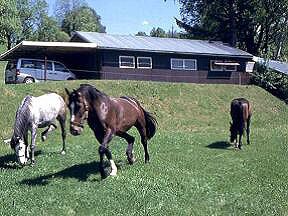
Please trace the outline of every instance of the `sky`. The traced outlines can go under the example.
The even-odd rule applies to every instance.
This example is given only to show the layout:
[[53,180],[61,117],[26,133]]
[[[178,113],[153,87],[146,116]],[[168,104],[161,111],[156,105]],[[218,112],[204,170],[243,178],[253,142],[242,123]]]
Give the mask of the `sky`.
[[[172,24],[175,30],[180,31],[180,30],[176,24],[174,17],[180,18],[179,5],[177,0],[166,0],[166,2],[163,0],[86,0],[89,6],[93,8],[101,17],[101,21],[102,25],[106,26],[106,32],[112,34],[128,35],[129,34],[134,35],[140,31],[145,31],[148,35],[153,27],[160,27],[166,31],[170,30],[172,28]],[[49,5],[49,13],[53,16],[53,10],[55,7],[55,0],[46,0]]]

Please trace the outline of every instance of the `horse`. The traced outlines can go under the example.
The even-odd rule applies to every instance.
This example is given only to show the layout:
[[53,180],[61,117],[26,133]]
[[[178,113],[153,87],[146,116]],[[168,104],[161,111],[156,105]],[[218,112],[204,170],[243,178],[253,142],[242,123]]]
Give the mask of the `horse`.
[[[230,113],[232,120],[232,122],[230,122],[230,141],[231,143],[235,142],[235,148],[237,148],[241,149],[242,143],[242,136],[244,132],[246,126],[247,144],[250,144],[250,124],[252,113],[252,107],[248,100],[244,98],[243,98],[232,99]],[[237,135],[239,135],[239,142],[237,142]]]
[[[62,135],[62,141],[63,145],[61,153],[63,155],[66,149],[65,147],[66,131],[65,132],[66,112],[67,108],[65,102],[61,96],[55,93],[50,93],[37,97],[35,97],[28,95],[22,100],[21,104],[17,110],[15,118],[14,131],[10,143],[11,148],[16,152],[18,162],[22,165],[26,164],[30,158],[29,153],[31,149],[31,164],[35,164],[35,160],[34,153],[36,144],[37,128],[41,128],[48,127],[41,134],[42,141],[46,140],[49,132],[50,133],[58,127],[54,123],[56,119],[59,121],[61,129]],[[29,150],[28,137],[28,131],[32,132],[31,133],[31,148]]]
[[147,141],[155,135],[157,122],[154,116],[143,108],[135,98],[125,96],[117,98],[113,98],[100,91],[93,86],[88,84],[81,84],[77,90],[74,89],[71,93],[65,88],[67,94],[69,98],[68,108],[70,109],[71,118],[70,125],[70,133],[75,136],[77,136],[81,134],[84,128],[84,122],[87,120],[89,126],[94,133],[95,137],[100,144],[98,151],[100,158],[100,173],[102,178],[105,178],[104,165],[104,157],[105,155],[110,162],[111,170],[110,176],[117,176],[117,168],[114,162],[108,145],[114,136],[117,136],[125,139],[128,144],[126,151],[127,160],[129,164],[133,164],[135,162],[135,158],[133,154],[133,146],[135,138],[126,132],[132,127],[135,126],[140,134],[145,156],[145,164],[150,160],[150,157],[148,151]]

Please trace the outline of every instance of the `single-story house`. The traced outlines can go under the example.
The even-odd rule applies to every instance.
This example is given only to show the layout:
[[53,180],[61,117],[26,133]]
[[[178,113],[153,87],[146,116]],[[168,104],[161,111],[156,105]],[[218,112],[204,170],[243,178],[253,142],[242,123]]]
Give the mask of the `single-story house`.
[[70,42],[32,42],[24,41],[1,55],[0,60],[6,60],[20,58],[40,58],[60,61],[76,74],[77,78],[112,79],[146,80],[176,82],[215,83],[248,84],[249,80],[249,72],[251,72],[254,64],[252,55],[239,49],[231,47],[218,41],[210,41],[153,37],[125,35],[112,35],[104,33],[88,32],[75,32]]

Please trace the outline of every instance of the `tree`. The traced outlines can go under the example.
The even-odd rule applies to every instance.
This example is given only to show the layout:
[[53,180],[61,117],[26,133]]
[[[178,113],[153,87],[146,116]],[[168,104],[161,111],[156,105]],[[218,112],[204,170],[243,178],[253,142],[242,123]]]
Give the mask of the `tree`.
[[288,6],[288,0],[271,1],[269,0],[252,0],[248,1],[244,0],[216,0],[212,1],[204,0],[179,0],[181,7],[181,20],[176,20],[177,24],[187,32],[189,37],[196,38],[216,40],[221,40],[233,46],[237,46],[248,51],[253,55],[257,55],[261,54],[266,55],[275,55],[279,49],[282,45],[278,40],[283,41],[284,39],[283,35],[287,34],[288,22],[287,16]]
[[7,44],[7,48],[10,49],[12,45],[13,37],[13,35],[18,35],[20,31],[20,20],[18,16],[16,4],[16,0],[8,1],[4,0],[0,0],[0,43],[3,44]]
[[41,18],[40,24],[37,29],[32,39],[38,41],[69,41],[70,38],[68,34],[62,31],[58,25],[56,19],[52,17],[50,17],[46,14],[43,14],[43,15]]
[[54,14],[59,25],[60,27],[66,15],[73,10],[75,10],[83,6],[87,6],[87,4],[85,0],[56,0],[55,5],[55,12]]
[[153,27],[150,33],[150,36],[153,37],[167,37],[166,33],[163,29],[159,27],[157,28]]
[[134,35],[137,36],[149,36],[145,33],[147,32],[140,31]]
[[64,31],[71,36],[72,32],[77,31],[84,31],[101,32],[105,32],[106,28],[106,27],[101,24],[101,17],[97,14],[95,10],[87,6],[83,6],[79,8],[77,8],[66,14],[62,23],[62,27],[63,31]]

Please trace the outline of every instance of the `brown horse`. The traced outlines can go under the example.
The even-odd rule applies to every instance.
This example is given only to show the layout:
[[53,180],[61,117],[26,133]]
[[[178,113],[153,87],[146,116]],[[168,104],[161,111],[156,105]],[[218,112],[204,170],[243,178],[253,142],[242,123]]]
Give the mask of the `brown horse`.
[[[235,146],[235,148],[237,148],[241,149],[242,143],[242,136],[244,132],[246,126],[247,144],[250,144],[250,122],[252,114],[252,109],[251,105],[247,99],[243,98],[236,98],[238,99],[233,99],[231,103],[231,107],[230,114],[232,119],[232,123],[230,122],[231,126],[230,127],[230,142],[232,143],[236,141]],[[239,142],[237,142],[237,136],[239,133]]]
[[71,93],[66,89],[65,90],[69,97],[69,102],[68,106],[71,114],[70,129],[71,134],[75,136],[80,135],[84,127],[84,121],[87,120],[89,126],[93,131],[97,140],[100,144],[98,151],[100,156],[100,172],[102,177],[105,177],[103,160],[105,154],[111,165],[111,171],[110,175],[117,175],[117,168],[112,158],[112,156],[108,146],[114,135],[124,138],[128,144],[126,151],[128,161],[131,165],[135,160],[133,153],[133,146],[135,138],[126,132],[133,126],[136,127],[141,137],[141,142],[144,148],[145,156],[145,162],[149,162],[149,157],[147,141],[155,135],[157,122],[155,118],[148,112],[144,110],[144,109],[136,99],[129,97],[111,98],[91,85],[85,84],[81,84],[79,88]]

